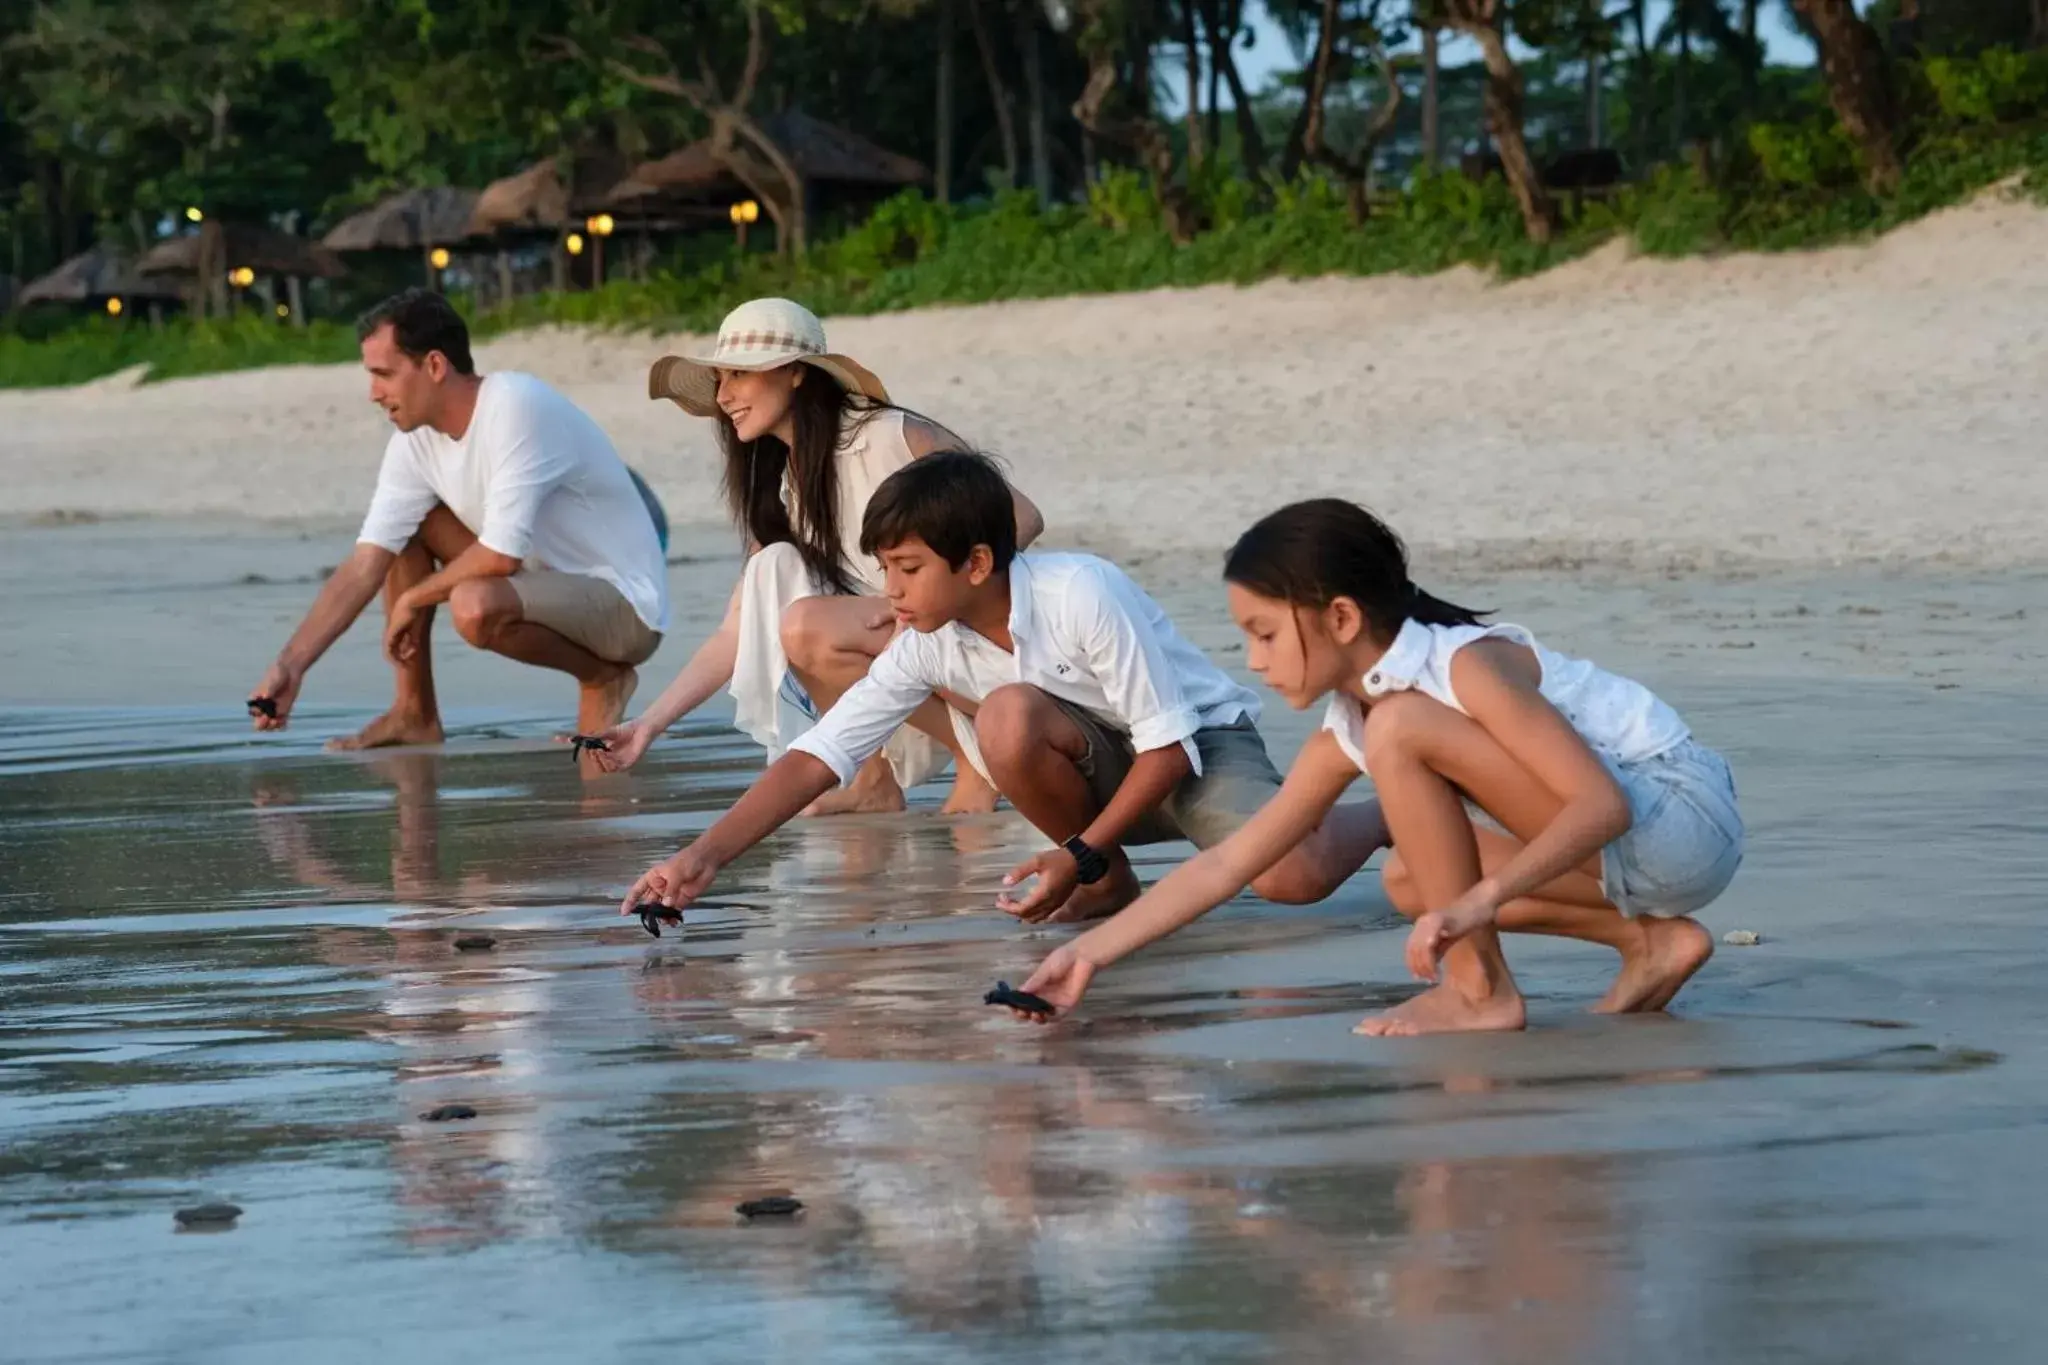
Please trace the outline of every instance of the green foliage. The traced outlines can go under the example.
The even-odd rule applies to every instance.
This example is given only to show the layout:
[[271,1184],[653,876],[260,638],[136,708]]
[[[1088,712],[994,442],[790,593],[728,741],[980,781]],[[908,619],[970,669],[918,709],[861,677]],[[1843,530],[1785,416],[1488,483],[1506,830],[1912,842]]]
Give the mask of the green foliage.
[[1747,143],[1763,179],[1773,185],[1795,189],[1842,186],[1853,183],[1858,177],[1857,148],[1833,118],[1815,118],[1799,123],[1755,123],[1748,128]]
[[33,324],[0,333],[0,387],[34,387],[80,383],[143,364],[149,367],[147,379],[158,380],[280,364],[331,363],[352,358],[357,352],[352,327],[318,320],[303,330],[279,325],[264,318],[246,315],[238,319],[197,322],[177,320],[156,331],[140,320],[115,320],[99,317],[65,327],[40,340],[32,338]]
[[2003,47],[1993,47],[1974,59],[1935,57],[1923,63],[1923,75],[1932,88],[1941,117],[1958,125],[1989,125],[2021,119],[2048,112],[2048,49],[2021,54]]

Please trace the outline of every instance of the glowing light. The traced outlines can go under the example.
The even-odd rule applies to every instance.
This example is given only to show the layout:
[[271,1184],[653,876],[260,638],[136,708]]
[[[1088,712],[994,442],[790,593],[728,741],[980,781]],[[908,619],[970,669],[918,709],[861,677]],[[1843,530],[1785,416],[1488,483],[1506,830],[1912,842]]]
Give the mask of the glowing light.
[[584,237],[580,233],[570,232],[565,241],[565,246],[568,252],[573,256],[582,254],[585,244]]
[[248,288],[254,284],[256,276],[252,267],[244,266],[231,270],[228,275],[229,282],[237,288]]
[[275,313],[278,318],[283,319],[289,317],[290,313],[290,308],[286,305],[281,303],[275,306]]
[[447,268],[451,259],[450,253],[447,248],[437,246],[432,249],[429,255],[429,259],[434,269],[443,270]]
[[585,226],[592,235],[600,238],[612,235],[616,226],[614,218],[609,213],[601,213],[588,219]]
[[116,297],[109,297],[106,302],[106,312],[111,316],[117,317],[121,315],[124,307],[122,299]]
[[203,220],[204,216],[203,210],[197,206],[188,206],[184,211],[186,219],[191,222],[197,223]]
[[730,221],[736,225],[750,224],[759,220],[760,206],[757,201],[750,199],[733,204],[729,211]]

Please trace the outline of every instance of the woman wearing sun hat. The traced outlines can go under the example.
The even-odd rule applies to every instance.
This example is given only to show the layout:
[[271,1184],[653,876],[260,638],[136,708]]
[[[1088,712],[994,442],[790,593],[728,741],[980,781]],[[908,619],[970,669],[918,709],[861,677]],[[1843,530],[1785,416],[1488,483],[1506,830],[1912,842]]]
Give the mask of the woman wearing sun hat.
[[[691,415],[715,420],[725,459],[724,488],[733,515],[746,535],[749,557],[722,624],[639,718],[609,731],[598,761],[615,770],[631,766],[657,736],[729,683],[736,705],[735,724],[778,757],[784,747],[779,700],[785,697],[812,716],[824,712],[894,636],[879,565],[857,549],[862,516],[871,493],[889,474],[924,455],[960,444],[941,427],[892,403],[880,379],[851,358],[828,350],[821,322],[799,303],[773,298],[749,301],[726,316],[710,356],[662,356],[649,371],[650,398],[671,400]],[[934,703],[908,725],[847,789],[828,796],[813,812],[902,809],[904,789],[937,775],[955,741],[943,708]],[[948,812],[992,809],[995,797],[969,763],[960,763]],[[1036,507],[1017,494],[1019,548],[1043,529]]]

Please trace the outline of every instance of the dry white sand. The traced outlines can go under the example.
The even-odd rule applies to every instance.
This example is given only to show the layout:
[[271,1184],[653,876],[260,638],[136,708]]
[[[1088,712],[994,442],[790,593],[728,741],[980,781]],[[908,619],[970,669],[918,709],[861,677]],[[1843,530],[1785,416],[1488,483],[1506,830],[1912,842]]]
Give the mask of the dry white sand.
[[[882,373],[899,397],[1003,455],[1050,516],[1050,540],[1128,551],[1218,547],[1258,513],[1294,496],[1333,491],[1371,503],[1416,542],[1474,567],[1597,561],[1625,568],[1767,560],[1798,566],[1884,561],[1994,566],[2048,562],[2048,212],[1993,195],[1866,245],[1806,254],[1658,263],[1611,250],[1532,280],[1500,286],[1466,270],[1430,278],[1340,279],[960,308],[830,322],[831,340]],[[353,366],[277,369],[137,387],[123,378],[67,391],[0,393],[0,513],[353,519],[365,503],[387,431]],[[537,372],[584,404],[661,491],[679,525],[719,521],[709,428],[643,396],[647,362],[683,339],[549,330],[485,347],[483,366]]]

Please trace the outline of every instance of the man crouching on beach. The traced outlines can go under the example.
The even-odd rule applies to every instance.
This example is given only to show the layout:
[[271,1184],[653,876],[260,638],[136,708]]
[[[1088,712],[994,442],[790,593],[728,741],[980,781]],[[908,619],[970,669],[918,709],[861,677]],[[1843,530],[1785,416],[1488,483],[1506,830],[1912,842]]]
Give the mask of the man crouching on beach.
[[[719,870],[837,784],[843,786],[929,696],[947,700],[963,751],[996,789],[1056,846],[1010,872],[1006,885],[1038,877],[1031,890],[997,903],[1024,920],[1081,920],[1111,914],[1141,889],[1122,846],[1185,838],[1203,849],[1223,840],[1259,810],[1281,785],[1255,724],[1259,702],[1180,636],[1159,606],[1112,563],[1081,553],[1016,553],[1014,498],[1002,474],[986,456],[955,451],[932,454],[897,471],[876,488],[863,515],[860,550],[880,559],[899,633],[860,680],[700,838],[638,879],[622,910],[653,900],[680,909],[702,894]],[[1270,901],[1307,902],[1325,897],[1386,841],[1374,808],[1345,806],[1251,886]]]
[[475,373],[466,323],[441,294],[413,288],[385,301],[358,321],[358,334],[372,397],[397,428],[385,451],[374,495],[352,555],[331,575],[306,616],[250,698],[257,730],[284,729],[308,671],[382,590],[386,614],[384,649],[397,674],[393,706],[354,736],[329,742],[334,750],[438,743],[443,736],[428,647],[434,607],[446,602],[460,637],[477,648],[572,675],[581,686],[576,728],[592,734],[618,723],[638,678],[634,668],[653,654],[667,625],[666,565],[652,511],[603,430],[578,407],[536,378],[515,372]]

